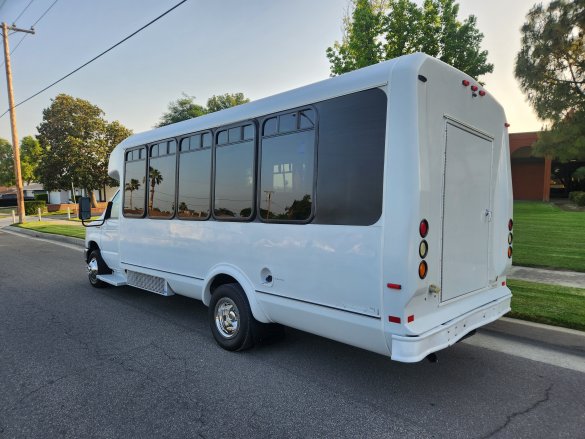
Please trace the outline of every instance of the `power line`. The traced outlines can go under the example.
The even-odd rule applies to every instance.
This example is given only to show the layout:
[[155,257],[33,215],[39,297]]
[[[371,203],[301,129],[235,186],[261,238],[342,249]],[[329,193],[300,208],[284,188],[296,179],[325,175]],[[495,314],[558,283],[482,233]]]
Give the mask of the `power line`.
[[[67,78],[93,62],[131,38],[159,20],[188,0],[182,0],[174,6],[169,9],[137,30],[120,41],[99,54],[79,67],[57,80],[47,86],[24,100],[16,104],[13,108],[17,107],[32,99]],[[0,119],[9,112],[10,108],[0,115]]]
[[34,1],[35,0],[30,0],[30,1],[27,5],[21,12],[13,22],[15,24],[26,11]]
[[[40,22],[59,0],[54,0],[54,1],[43,13],[32,25],[31,28],[35,28],[33,27]],[[12,55],[22,43],[25,38],[30,34],[26,33],[25,33],[15,46],[11,49],[10,54]],[[0,65],[0,67],[5,64],[4,63],[3,61]]]
[[59,0],[55,0],[45,11],[33,24],[31,27],[33,27],[41,21],[44,17],[53,7],[58,1]]

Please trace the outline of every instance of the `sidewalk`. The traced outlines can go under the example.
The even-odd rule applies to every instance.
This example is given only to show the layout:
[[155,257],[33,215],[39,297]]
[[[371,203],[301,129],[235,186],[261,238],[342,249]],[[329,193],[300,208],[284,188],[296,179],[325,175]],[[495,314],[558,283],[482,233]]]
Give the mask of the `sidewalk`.
[[536,282],[547,284],[558,285],[576,288],[585,288],[585,273],[579,272],[556,270],[552,270],[518,266],[513,266],[508,274],[508,278],[527,281]]

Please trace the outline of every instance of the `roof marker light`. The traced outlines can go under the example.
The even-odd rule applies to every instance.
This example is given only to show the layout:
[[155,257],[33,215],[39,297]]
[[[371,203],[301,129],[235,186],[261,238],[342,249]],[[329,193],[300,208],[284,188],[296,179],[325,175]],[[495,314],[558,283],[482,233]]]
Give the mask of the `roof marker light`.
[[486,94],[485,90],[480,90],[479,93],[479,95],[483,97],[483,96],[487,95]]
[[401,288],[402,288],[400,284],[388,283],[387,286],[390,289],[401,290]]
[[467,80],[462,80],[462,85],[466,87],[470,85],[470,82]]
[[476,91],[478,90],[478,86],[474,85],[472,85],[471,88],[471,90],[475,92]]
[[504,125],[506,128],[510,127],[510,124],[506,122]]
[[501,283],[502,286],[506,286],[506,281],[502,281],[502,285]]
[[400,317],[394,316],[389,316],[388,319],[390,323],[396,323],[400,324],[401,322],[401,321]]

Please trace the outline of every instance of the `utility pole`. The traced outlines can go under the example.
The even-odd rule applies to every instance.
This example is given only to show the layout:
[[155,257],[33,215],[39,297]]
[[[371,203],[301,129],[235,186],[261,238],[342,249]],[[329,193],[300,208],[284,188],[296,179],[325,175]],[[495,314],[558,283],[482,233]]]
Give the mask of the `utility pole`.
[[24,197],[21,170],[19,141],[17,129],[12,82],[12,78],[10,58],[10,53],[8,35],[8,31],[17,32],[23,32],[33,34],[35,33],[33,27],[29,30],[17,28],[15,25],[9,26],[4,22],[2,26],[7,84],[11,126],[14,163],[14,168],[17,192],[17,203],[18,207],[19,223],[25,223],[25,218]]

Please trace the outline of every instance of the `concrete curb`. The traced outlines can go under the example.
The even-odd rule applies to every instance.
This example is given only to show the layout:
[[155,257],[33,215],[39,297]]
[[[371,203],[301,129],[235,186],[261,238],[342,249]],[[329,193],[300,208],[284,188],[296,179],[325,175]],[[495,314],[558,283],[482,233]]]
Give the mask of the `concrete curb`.
[[83,248],[85,246],[85,242],[83,239],[48,233],[40,232],[32,230],[25,229],[17,227],[6,226],[1,229],[9,233],[13,233],[27,235],[33,237],[59,242],[75,245]]
[[479,330],[504,334],[520,338],[550,345],[579,351],[585,353],[585,332],[581,331],[531,322],[504,317],[483,327]]

